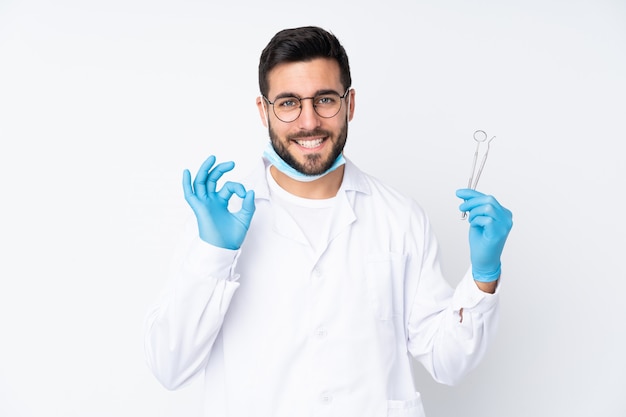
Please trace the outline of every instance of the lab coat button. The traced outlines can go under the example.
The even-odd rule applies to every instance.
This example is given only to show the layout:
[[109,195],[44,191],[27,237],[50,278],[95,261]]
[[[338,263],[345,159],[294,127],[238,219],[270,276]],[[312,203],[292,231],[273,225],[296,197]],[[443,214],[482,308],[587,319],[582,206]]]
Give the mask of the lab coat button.
[[320,279],[322,276],[322,272],[318,269],[317,268],[313,270],[313,277],[317,279]]
[[326,392],[325,392],[321,394],[319,399],[320,403],[327,405],[331,403],[333,399],[332,395],[330,393]]
[[316,329],[315,334],[319,339],[323,338],[327,336],[327,330],[323,327],[319,327],[321,328]]

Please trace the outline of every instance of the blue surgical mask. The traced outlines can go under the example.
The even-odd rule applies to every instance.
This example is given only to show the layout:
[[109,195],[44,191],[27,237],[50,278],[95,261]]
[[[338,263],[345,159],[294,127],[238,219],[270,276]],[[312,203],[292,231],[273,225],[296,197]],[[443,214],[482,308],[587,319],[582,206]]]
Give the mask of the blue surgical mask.
[[345,163],[345,159],[342,154],[339,155],[332,166],[328,170],[321,174],[317,175],[309,175],[301,173],[289,165],[277,154],[270,141],[265,148],[263,156],[282,173],[297,181],[306,182],[310,182],[318,179],[333,171]]

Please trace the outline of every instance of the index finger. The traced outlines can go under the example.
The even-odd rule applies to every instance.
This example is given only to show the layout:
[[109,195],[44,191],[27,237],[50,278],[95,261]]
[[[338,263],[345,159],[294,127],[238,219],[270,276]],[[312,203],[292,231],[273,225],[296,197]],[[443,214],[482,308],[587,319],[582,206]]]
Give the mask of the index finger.
[[456,196],[465,200],[466,200],[477,197],[485,196],[485,194],[475,190],[468,188],[463,188],[465,189],[460,189],[456,191]]
[[206,183],[208,192],[211,193],[215,192],[217,187],[216,185],[217,181],[221,178],[223,174],[233,169],[236,164],[232,161],[220,163],[208,172],[208,177]]

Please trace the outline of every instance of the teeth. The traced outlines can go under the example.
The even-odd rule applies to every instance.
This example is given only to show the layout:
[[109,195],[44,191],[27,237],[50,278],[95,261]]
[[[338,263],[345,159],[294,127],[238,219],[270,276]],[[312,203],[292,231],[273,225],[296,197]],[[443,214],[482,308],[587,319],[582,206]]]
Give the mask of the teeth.
[[301,146],[307,148],[314,148],[320,145],[323,141],[323,139],[317,139],[315,140],[301,140],[295,141]]

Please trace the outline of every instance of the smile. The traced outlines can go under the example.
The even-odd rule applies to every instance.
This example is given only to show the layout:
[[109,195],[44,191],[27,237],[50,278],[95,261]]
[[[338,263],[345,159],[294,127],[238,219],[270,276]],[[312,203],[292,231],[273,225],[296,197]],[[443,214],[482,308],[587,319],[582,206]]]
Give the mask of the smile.
[[319,138],[321,139],[307,140],[296,140],[296,143],[300,146],[306,148],[312,149],[322,144],[324,140],[323,138]]

